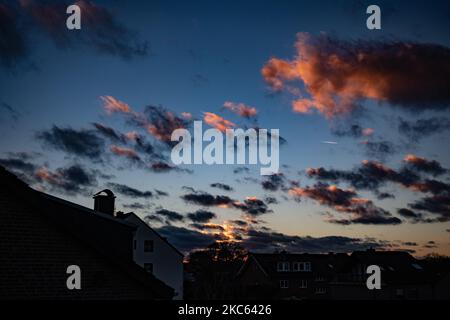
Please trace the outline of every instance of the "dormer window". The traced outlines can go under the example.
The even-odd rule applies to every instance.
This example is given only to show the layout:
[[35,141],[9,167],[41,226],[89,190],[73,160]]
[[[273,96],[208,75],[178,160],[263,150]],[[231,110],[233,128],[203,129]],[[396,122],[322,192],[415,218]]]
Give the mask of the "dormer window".
[[296,272],[306,272],[311,271],[311,266],[310,262],[293,262],[293,271]]
[[316,275],[315,281],[320,282],[324,281],[326,279],[321,275]]
[[277,265],[277,271],[282,272],[290,271],[290,266],[289,262],[285,261],[281,261],[283,262],[278,262]]
[[311,271],[311,263],[309,262],[305,262],[305,270],[303,271],[309,271],[307,272]]

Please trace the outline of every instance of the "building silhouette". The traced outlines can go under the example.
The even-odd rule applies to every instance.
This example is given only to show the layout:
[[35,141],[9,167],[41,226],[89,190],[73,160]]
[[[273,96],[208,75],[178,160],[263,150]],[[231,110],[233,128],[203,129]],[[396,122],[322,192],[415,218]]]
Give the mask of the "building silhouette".
[[[0,299],[173,299],[174,289],[140,267],[133,260],[133,243],[136,226],[122,219],[118,219],[108,214],[93,210],[32,189],[14,175],[0,167]],[[78,265],[81,270],[81,290],[69,290],[66,285],[66,281],[69,276],[66,272],[69,265]]]

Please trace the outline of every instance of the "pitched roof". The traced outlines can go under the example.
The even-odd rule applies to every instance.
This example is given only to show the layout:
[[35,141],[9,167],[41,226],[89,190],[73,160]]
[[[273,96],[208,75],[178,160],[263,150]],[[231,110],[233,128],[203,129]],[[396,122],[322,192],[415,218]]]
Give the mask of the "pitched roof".
[[[310,262],[312,272],[324,275],[331,273],[342,267],[346,263],[350,260],[348,254],[314,254],[304,253],[300,254],[282,253],[274,253],[270,254],[258,253],[249,253],[248,259],[246,260],[246,264],[250,263],[252,259],[253,259],[266,275],[270,277],[280,276],[281,275],[286,276],[283,272],[279,272],[277,269],[278,262]],[[288,274],[293,277],[303,277],[303,273],[291,272]],[[239,272],[240,274],[245,267],[245,263]]]
[[412,283],[429,282],[431,274],[425,267],[423,262],[415,258],[407,252],[401,251],[376,251],[371,249],[364,251],[354,251],[351,256],[357,263],[368,266],[369,265],[376,265],[380,267],[383,275],[383,280],[390,283]]
[[102,257],[120,269],[132,279],[147,287],[163,299],[173,297],[174,290],[163,282],[147,272],[133,262],[132,258],[131,243],[127,243],[136,227],[132,224],[114,218],[110,216],[62,199],[34,190],[0,165],[0,186],[10,194],[11,198],[32,208],[42,219],[46,219],[55,227],[72,236],[85,245],[89,246]]

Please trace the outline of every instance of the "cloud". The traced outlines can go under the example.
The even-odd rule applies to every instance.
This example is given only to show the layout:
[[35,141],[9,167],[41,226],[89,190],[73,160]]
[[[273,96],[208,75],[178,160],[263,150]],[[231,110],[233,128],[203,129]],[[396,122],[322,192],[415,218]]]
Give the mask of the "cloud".
[[182,112],[181,115],[184,119],[189,120],[193,119],[192,118],[192,114],[189,112]]
[[442,194],[437,194],[427,197],[426,197],[411,204],[409,206],[414,210],[424,211],[429,213],[431,218],[425,220],[425,222],[445,222],[450,221],[450,193],[447,192]]
[[278,202],[277,198],[269,196],[266,196],[264,199],[264,201],[268,204],[278,204]]
[[232,191],[233,189],[232,187],[226,184],[220,183],[214,183],[210,184],[211,187],[221,189],[227,191]]
[[375,194],[378,200],[393,199],[395,198],[395,195],[392,194],[387,192],[381,192],[375,191]]
[[250,169],[247,167],[238,167],[234,169],[233,168],[233,173],[236,174],[245,173],[249,173]]
[[297,198],[309,198],[314,200],[321,204],[329,207],[340,213],[347,213],[351,214],[351,219],[337,219],[333,217],[330,218],[326,221],[333,223],[346,225],[351,224],[400,224],[401,220],[395,217],[385,210],[374,205],[373,201],[366,199],[357,197],[356,191],[352,189],[341,189],[336,186],[319,183],[312,187],[307,187],[303,188],[297,187],[289,189],[289,194]]
[[[171,137],[173,130],[181,128],[185,128],[191,123],[191,119],[187,119],[182,116],[178,116],[173,112],[160,106],[146,106],[143,113],[135,112],[126,104],[112,97],[109,97],[104,107],[108,114],[116,112],[124,114],[127,118],[128,122],[137,127],[144,130],[159,140],[169,145],[172,145]],[[132,131],[128,136],[129,139],[134,139],[138,136]],[[101,98],[105,101],[104,97]]]
[[[145,117],[146,117],[143,123],[141,123],[147,130],[151,134],[158,139],[164,142],[171,143],[171,135],[174,130],[181,128],[186,128],[190,123],[190,121],[176,115],[175,113],[160,106],[147,106],[144,111]],[[142,121],[136,119],[138,123]]]
[[125,208],[135,210],[139,210],[148,209],[149,206],[147,205],[142,204],[138,202],[133,202],[133,203],[121,205]]
[[225,108],[242,117],[249,119],[257,116],[257,109],[254,107],[249,106],[244,104],[245,103],[235,103],[230,101],[226,101],[223,106]]
[[82,18],[82,29],[77,32],[69,31],[65,26],[67,17],[66,9],[72,2],[23,0],[9,3],[4,2],[0,3],[0,36],[2,40],[0,44],[0,65],[8,69],[15,68],[28,58],[33,44],[30,40],[36,38],[37,34],[42,34],[53,42],[59,49],[92,48],[100,53],[127,59],[149,55],[149,45],[146,41],[142,41],[138,38],[137,33],[129,29],[118,21],[114,15],[107,9],[86,0],[81,0],[74,2],[81,8]]
[[[422,223],[443,222],[450,220],[450,184],[442,181],[422,177],[423,174],[433,175],[440,174],[447,171],[437,161],[419,157],[414,155],[407,155],[403,161],[403,165],[399,170],[395,170],[380,163],[366,160],[362,162],[361,166],[357,167],[352,170],[339,170],[319,168],[310,168],[306,170],[308,176],[319,181],[345,182],[358,189],[363,189],[372,191],[379,199],[392,196],[379,191],[379,188],[388,182],[397,184],[405,188],[414,192],[427,193],[431,195],[408,205],[412,210],[405,208],[398,209],[398,213],[403,217],[415,223],[422,222]],[[327,202],[323,201],[324,204],[331,205],[331,201]]]
[[162,208],[155,211],[154,215],[163,217],[166,221],[167,222],[180,222],[184,220],[184,216],[180,214],[177,212],[165,209]]
[[178,249],[183,252],[189,252],[195,249],[205,248],[219,238],[216,235],[208,234],[193,230],[183,227],[179,227],[170,225],[166,225],[156,229],[155,230],[164,237],[172,244]]
[[37,182],[45,183],[47,185],[51,187],[51,189],[60,192],[70,194],[70,195],[89,192],[89,187],[97,186],[97,182],[96,178],[97,172],[85,169],[83,166],[76,164],[66,167],[59,168],[54,172],[44,167],[42,167],[35,171],[34,177]]
[[406,155],[403,161],[409,166],[415,170],[419,172],[422,172],[431,174],[434,176],[441,175],[447,172],[447,170],[442,167],[440,163],[435,160],[429,160],[425,158],[416,156],[411,154],[407,154],[409,155]]
[[19,170],[17,171],[24,173],[31,174],[38,168],[35,164],[25,160],[21,157],[10,157],[6,158],[0,158],[0,165],[1,165],[12,171],[14,171]]
[[173,171],[184,173],[192,174],[193,172],[192,170],[176,167],[178,166],[173,166],[163,161],[157,161],[148,165],[148,169],[156,173],[165,173]]
[[431,249],[436,248],[438,247],[435,241],[429,241],[424,245],[422,246],[425,248]]
[[4,67],[9,69],[14,67],[23,59],[28,55],[27,40],[22,32],[18,22],[18,17],[19,13],[12,7],[4,3],[0,3],[0,39],[3,39],[0,43],[0,64]]
[[115,192],[131,198],[149,198],[153,197],[153,193],[150,191],[142,191],[129,186],[123,184],[113,183],[108,183],[108,187],[112,189]]
[[131,141],[134,141],[136,145],[135,147],[137,151],[142,152],[153,157],[160,157],[160,156],[156,154],[156,151],[153,145],[145,140],[145,138],[136,132],[134,130],[133,132],[129,132],[125,134],[125,138]]
[[184,200],[184,201],[203,206],[224,206],[226,207],[231,206],[234,201],[235,200],[233,200],[227,196],[215,196],[205,192],[201,192],[197,193],[194,193],[186,194],[180,197]]
[[241,210],[245,213],[252,216],[256,216],[258,215],[267,213],[272,212],[264,201],[256,198],[257,197],[248,197],[242,202],[233,202],[233,206]]
[[390,142],[385,140],[373,141],[369,140],[365,140],[360,143],[364,146],[365,152],[365,153],[368,157],[377,159],[378,160],[383,161],[389,156],[395,154],[397,150],[393,143]]
[[108,114],[110,115],[114,113],[132,113],[132,110],[129,105],[111,96],[102,96],[100,97],[103,102],[103,107]]
[[261,252],[286,251],[296,253],[304,253],[302,252],[315,253],[342,252],[350,252],[360,250],[365,250],[369,248],[382,249],[386,246],[386,242],[368,238],[353,238],[342,236],[334,236],[318,237],[304,236],[288,235],[268,229],[269,230],[260,230],[250,229],[241,244],[250,251]]
[[343,137],[349,137],[356,138],[367,137],[373,135],[374,131],[374,129],[368,127],[364,128],[357,124],[354,124],[349,127],[334,129],[333,132],[336,136]]
[[213,232],[217,232],[221,233],[225,231],[225,227],[219,224],[209,223],[202,224],[200,223],[194,223],[190,225],[193,228],[203,231]]
[[93,125],[101,135],[115,142],[119,142],[124,143],[125,141],[124,137],[122,135],[112,128],[99,123],[93,123]]
[[49,130],[42,131],[37,133],[36,138],[44,142],[44,144],[57,150],[63,151],[69,154],[94,160],[100,160],[103,150],[104,141],[97,136],[94,131],[82,129],[80,130],[76,130],[69,127],[64,128],[53,125],[53,127]]
[[450,119],[443,117],[431,117],[433,118],[421,119],[414,121],[407,121],[403,119],[399,118],[399,124],[398,128],[399,132],[405,136],[412,141],[417,142],[423,138],[428,137],[432,135],[437,134],[450,129]]
[[138,154],[134,150],[129,148],[121,147],[115,145],[111,145],[110,148],[111,152],[112,152],[117,155],[127,158],[134,161],[139,161],[141,160]]
[[[276,58],[271,58],[262,69],[262,74],[267,83],[275,90],[287,90],[296,97],[292,104],[293,111],[301,113],[310,113],[315,110],[329,118],[348,113],[355,109],[366,99],[392,104],[414,112],[418,112],[428,109],[442,110],[450,106],[450,49],[441,45],[398,41],[345,41],[333,38],[325,34],[315,37],[307,33],[299,33],[295,46],[297,51],[294,59],[290,61]],[[302,81],[305,91],[293,85],[293,81]],[[305,92],[310,97],[305,97]]]
[[227,196],[219,195],[220,196],[215,196],[205,192],[196,192],[194,193],[186,194],[181,197],[184,201],[195,204],[208,207],[215,206],[213,207],[234,208],[242,211],[246,214],[253,215],[257,215],[266,213],[271,212],[263,201],[254,197],[248,197],[242,202],[234,200]]
[[417,220],[422,218],[422,215],[419,213],[418,213],[406,208],[401,208],[397,210],[398,214],[405,218],[410,219],[412,219]]
[[210,112],[204,112],[204,117],[203,121],[212,127],[217,129],[222,132],[225,132],[226,130],[236,126],[235,124],[214,113]]
[[402,168],[397,171],[378,162],[365,160],[361,164],[361,165],[351,170],[341,170],[318,168],[309,168],[305,171],[307,175],[320,181],[343,181],[348,183],[353,187],[357,189],[362,189],[376,191],[383,185],[389,182],[397,183],[405,187],[409,187],[414,183],[420,180],[420,178],[415,172],[408,168]]
[[10,105],[3,102],[1,102],[0,105],[0,109],[4,110],[9,117],[11,119],[15,122],[17,122],[21,116],[21,113],[19,112],[11,106]]
[[28,0],[20,2],[22,8],[21,13],[29,17],[35,26],[44,34],[48,36],[55,44],[58,48],[72,48],[78,45],[89,48],[93,48],[101,53],[119,57],[125,59],[130,59],[136,57],[148,55],[148,43],[139,41],[135,33],[124,26],[111,13],[108,9],[97,5],[90,1],[84,0],[77,1],[74,3],[80,7],[82,16],[82,27],[81,32],[70,32],[65,27],[65,23],[67,18],[66,9],[70,3],[61,2],[57,3]]
[[164,162],[155,162],[150,165],[150,169],[155,172],[167,172],[176,169],[176,167],[171,166],[168,164]]
[[208,222],[212,219],[216,218],[217,217],[215,213],[209,211],[203,210],[197,210],[197,211],[193,213],[189,213],[187,216],[190,220],[196,223],[204,223]]
[[261,183],[262,187],[264,190],[273,191],[277,191],[281,189],[285,189],[286,178],[285,177],[283,173],[276,173],[278,174],[273,174],[266,177],[264,179]]
[[158,194],[156,195],[162,197],[169,196],[169,193],[158,189],[155,189],[155,193]]

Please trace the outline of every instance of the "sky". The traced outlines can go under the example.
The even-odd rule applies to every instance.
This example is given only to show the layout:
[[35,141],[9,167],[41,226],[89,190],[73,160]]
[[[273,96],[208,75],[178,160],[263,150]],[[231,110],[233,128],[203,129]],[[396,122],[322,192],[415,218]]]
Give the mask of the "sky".
[[[119,1],[77,1],[81,11],[81,30],[67,30],[66,23],[68,1],[0,1],[0,164],[13,172],[33,188],[93,208],[92,194],[107,188],[116,193],[116,210],[136,213],[183,252],[203,247],[214,241],[236,241],[252,251],[320,252],[361,250],[371,247],[382,250],[406,250],[417,256],[435,253],[450,255],[450,152],[448,146],[450,130],[450,5],[447,1],[376,1],[381,10],[381,30],[368,30],[366,25],[368,1]],[[173,165],[170,158],[172,130],[179,128],[192,129],[193,120],[203,120],[204,129],[221,124],[233,128],[280,129],[280,172],[271,176],[260,176],[258,165]]]

